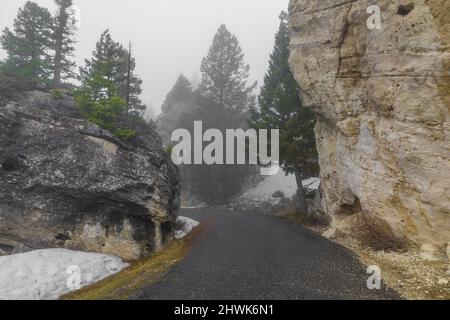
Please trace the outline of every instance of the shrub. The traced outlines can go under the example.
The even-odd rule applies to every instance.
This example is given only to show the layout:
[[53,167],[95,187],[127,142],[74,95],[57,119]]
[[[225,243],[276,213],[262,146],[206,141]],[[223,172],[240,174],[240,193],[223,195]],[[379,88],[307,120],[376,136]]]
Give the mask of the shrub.
[[126,140],[134,138],[136,135],[136,131],[130,129],[122,128],[118,128],[117,130],[116,128],[115,135],[118,137]]
[[57,100],[62,99],[63,95],[63,90],[59,89],[51,89],[50,92],[53,98],[53,99]]
[[101,98],[97,100],[92,99],[88,93],[81,91],[77,91],[75,94],[75,100],[82,116],[92,123],[97,125],[102,128],[107,130],[114,134],[118,138],[126,140],[134,138],[137,134],[137,131],[130,127],[126,110],[126,101],[120,97],[116,96],[109,98]]

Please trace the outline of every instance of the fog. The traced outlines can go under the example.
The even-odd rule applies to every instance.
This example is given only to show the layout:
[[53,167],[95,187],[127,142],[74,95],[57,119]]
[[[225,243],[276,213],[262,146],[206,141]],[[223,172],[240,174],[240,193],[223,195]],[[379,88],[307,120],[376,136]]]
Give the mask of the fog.
[[[76,55],[78,65],[83,64],[84,59],[89,58],[102,31],[109,28],[114,39],[124,43],[132,42],[137,62],[136,72],[143,80],[143,101],[152,106],[155,113],[159,113],[161,104],[180,73],[195,81],[200,79],[200,66],[202,59],[206,54],[216,31],[220,24],[225,23],[230,31],[238,37],[245,53],[247,63],[251,66],[251,80],[261,83],[267,68],[269,56],[273,48],[274,36],[279,24],[278,17],[281,10],[287,10],[288,0],[127,0],[74,0],[79,12],[80,27]],[[23,6],[26,0],[2,0],[2,8],[0,12],[0,28],[11,27],[19,7]],[[53,0],[34,0],[54,12]],[[0,57],[5,57],[4,52],[0,52]]]

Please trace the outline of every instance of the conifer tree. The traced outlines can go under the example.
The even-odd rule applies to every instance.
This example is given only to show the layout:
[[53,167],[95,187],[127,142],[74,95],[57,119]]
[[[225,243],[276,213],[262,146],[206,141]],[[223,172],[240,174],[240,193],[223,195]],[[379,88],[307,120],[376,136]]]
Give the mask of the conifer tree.
[[105,30],[96,45],[96,48],[91,59],[85,61],[85,66],[80,69],[80,80],[83,82],[92,78],[93,75],[101,76],[109,85],[106,87],[104,92],[110,97],[115,95],[120,97],[125,100],[126,104],[127,110],[135,110],[144,111],[146,108],[139,97],[142,92],[142,81],[134,72],[136,65],[135,58],[132,56],[131,45],[129,50],[125,49],[122,44],[113,40],[109,30]]
[[303,106],[300,96],[300,89],[290,69],[288,61],[289,57],[289,37],[287,21],[287,13],[282,12],[280,16],[280,26],[275,38],[275,46],[270,58],[269,69],[265,77],[263,86],[259,96],[259,109],[253,108],[251,114],[249,122],[250,126],[259,129],[280,129],[280,163],[286,173],[294,173],[296,177],[298,188],[299,210],[306,211],[306,195],[301,181],[317,174],[318,168],[318,159],[314,134],[315,119],[313,113],[307,108]]
[[[213,42],[201,66],[202,80],[195,94],[195,103],[198,107],[194,109],[194,113],[190,116],[191,128],[194,120],[202,120],[204,130],[215,128],[221,130],[224,135],[226,129],[246,128],[248,111],[255,102],[254,90],[257,84],[248,85],[250,66],[244,62],[244,54],[237,38],[228,31],[225,25],[221,25],[214,37]],[[189,177],[189,188],[204,201],[223,204],[241,192],[246,183],[250,180],[257,170],[257,166],[247,165],[228,165],[215,164],[211,165],[189,165],[184,167],[182,171],[183,176]],[[206,175],[209,179],[205,180]]]
[[[77,101],[83,114],[92,122],[115,133],[119,136],[124,137],[130,137],[134,135],[134,125],[136,118],[141,118],[142,114],[140,113],[136,115],[130,112],[135,107],[130,104],[136,102],[129,97],[139,97],[141,80],[136,81],[137,78],[132,73],[135,64],[134,59],[128,57],[128,51],[119,43],[113,40],[108,29],[102,33],[99,41],[97,43],[91,59],[85,61],[85,66],[80,69],[80,74],[79,78],[82,84],[81,88],[77,95]],[[126,87],[130,85],[130,90]],[[145,109],[141,104],[141,108]]]
[[171,90],[167,95],[165,100],[161,108],[164,113],[170,112],[173,106],[173,104],[183,102],[188,102],[192,99],[193,95],[193,88],[191,83],[182,73],[178,78],[175,84]]
[[135,73],[136,61],[133,55],[131,43],[130,42],[128,50],[124,49],[122,52],[122,56],[120,60],[120,64],[121,66],[116,80],[116,84],[119,90],[119,94],[126,100],[127,104],[127,109],[132,111],[136,113],[141,113],[145,111],[146,107],[143,103],[140,97],[142,93],[142,81]]
[[119,88],[118,83],[120,83],[124,80],[120,80],[120,73],[123,72],[123,54],[124,50],[121,44],[113,40],[108,29],[101,34],[100,39],[96,44],[96,49],[93,51],[91,60],[85,60],[85,66],[80,68],[80,80],[84,86],[89,85],[93,79],[97,80],[94,86],[91,83],[91,92],[93,96],[110,98],[114,96],[119,96]]
[[6,27],[3,32],[0,38],[0,43],[7,53],[7,57],[2,66],[3,73],[4,72],[32,79],[42,86],[48,86],[51,81],[51,56],[50,52],[51,42],[51,37],[52,17],[49,11],[33,2],[28,1],[19,11],[14,21],[13,31]]
[[74,50],[75,50],[74,45],[76,42],[74,38],[76,29],[76,19],[74,15],[73,4],[73,0],[54,0],[58,9],[53,24],[52,46],[54,51],[53,66],[53,84],[56,88],[61,85],[61,80],[74,77],[75,75],[73,71],[75,67],[75,62],[71,60]]
[[242,111],[249,107],[254,101],[253,92],[257,83],[249,86],[247,82],[250,68],[244,61],[244,55],[240,46],[238,39],[228,31],[225,25],[221,25],[214,38],[213,43],[209,50],[208,54],[204,59],[201,66],[202,78],[199,88],[199,92],[206,98],[211,100],[216,104],[226,109],[229,109]]

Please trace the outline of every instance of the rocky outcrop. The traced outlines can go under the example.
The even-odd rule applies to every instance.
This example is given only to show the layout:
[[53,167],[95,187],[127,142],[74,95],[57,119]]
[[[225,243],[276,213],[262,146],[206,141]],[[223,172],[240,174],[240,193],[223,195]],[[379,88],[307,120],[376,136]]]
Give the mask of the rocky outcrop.
[[137,259],[161,248],[173,238],[175,217],[179,204],[178,171],[162,150],[160,137],[150,129],[131,141],[125,142],[116,138],[108,132],[80,118],[71,98],[67,96],[57,99],[51,95],[36,91],[23,94],[12,102],[0,105],[0,251],[7,254],[42,248],[58,247],[116,255],[128,260]]
[[[450,2],[443,0],[383,0],[379,1],[357,0],[290,0],[290,21],[292,54],[290,62],[296,78],[302,87],[304,102],[316,112],[318,120],[316,131],[321,168],[323,208],[332,219],[332,228],[327,235],[350,234],[374,246],[391,247],[415,245],[425,247],[432,246],[443,252],[450,239],[450,14]],[[367,28],[368,7],[376,3],[381,10],[381,30]]]

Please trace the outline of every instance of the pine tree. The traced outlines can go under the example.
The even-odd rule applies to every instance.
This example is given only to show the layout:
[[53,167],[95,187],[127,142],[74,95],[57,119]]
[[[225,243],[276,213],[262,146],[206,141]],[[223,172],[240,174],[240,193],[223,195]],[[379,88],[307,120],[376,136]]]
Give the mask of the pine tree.
[[136,65],[135,58],[132,56],[131,45],[129,50],[125,49],[122,44],[113,40],[109,30],[105,30],[96,45],[96,49],[93,53],[93,57],[89,60],[85,60],[85,67],[80,68],[80,80],[83,82],[92,78],[93,74],[101,76],[110,84],[106,91],[109,97],[116,95],[124,99],[128,110],[133,110],[144,111],[146,108],[139,97],[142,92],[142,81],[134,72]]
[[193,88],[190,82],[182,73],[178,78],[175,84],[171,90],[167,95],[165,100],[161,108],[164,113],[169,113],[172,109],[174,104],[184,102],[188,102],[192,99],[193,95]]
[[[202,120],[204,130],[215,128],[222,131],[225,136],[225,129],[244,128],[245,130],[248,110],[255,102],[254,90],[257,84],[248,85],[248,81],[250,66],[244,62],[244,55],[237,38],[228,31],[225,25],[221,25],[217,32],[207,55],[203,60],[201,67],[202,81],[194,94],[196,107],[192,110],[192,114],[186,114],[185,118],[190,119],[190,125],[182,126],[192,132],[192,125],[195,120]],[[243,187],[255,174],[258,168],[250,165],[217,165],[187,165],[182,168],[182,176],[186,178],[188,189],[202,200],[217,204],[223,204],[241,192]],[[203,178],[207,176],[207,181]]]
[[186,129],[191,128],[192,124],[195,119],[194,114],[195,105],[193,88],[189,80],[184,75],[180,75],[166,97],[161,107],[161,113],[157,118],[158,131],[165,145],[174,145],[171,141],[171,136],[174,130],[182,128]]
[[74,38],[76,27],[76,20],[74,16],[73,4],[73,0],[54,0],[58,8],[53,24],[52,46],[54,50],[53,69],[53,84],[56,88],[61,85],[61,79],[71,78],[75,76],[73,70],[75,67],[75,62],[70,59],[72,56],[75,49],[74,45],[76,42]]
[[91,59],[85,61],[85,66],[80,68],[80,74],[79,78],[82,84],[81,89],[77,95],[77,101],[80,106],[82,113],[92,122],[115,133],[119,136],[124,137],[129,137],[135,134],[136,125],[142,122],[143,112],[146,108],[140,100],[139,95],[142,91],[141,86],[142,81],[134,74],[135,64],[135,59],[132,57],[131,50],[126,50],[123,45],[113,40],[108,29],[102,33],[99,41],[97,43]]
[[121,67],[118,74],[115,82],[119,90],[119,94],[126,100],[127,104],[127,109],[140,114],[144,112],[146,108],[141,99],[139,98],[142,93],[142,81],[135,73],[136,63],[135,59],[133,55],[131,43],[130,42],[128,50],[124,49],[122,52],[122,56],[120,60]]
[[289,37],[287,21],[287,15],[284,11],[280,16],[280,27],[275,39],[275,47],[271,55],[268,73],[266,74],[259,98],[259,110],[252,108],[249,125],[257,129],[280,129],[280,163],[286,173],[295,173],[298,187],[299,209],[306,211],[306,195],[302,184],[303,180],[317,174],[318,168],[318,163],[314,132],[315,119],[313,113],[303,105],[300,96],[300,89],[290,69],[288,61],[289,55]]
[[254,100],[253,92],[256,86],[256,83],[248,87],[247,81],[249,76],[249,65],[244,63],[244,55],[240,46],[237,38],[228,31],[225,25],[221,25],[214,38],[212,46],[210,47],[208,55],[204,59],[201,66],[202,80],[199,87],[199,91],[203,97],[213,100],[213,102],[226,109],[239,110],[241,111],[247,109]]
[[2,67],[4,72],[31,79],[43,86],[48,86],[51,81],[51,56],[49,51],[51,44],[51,34],[52,18],[50,12],[46,9],[39,6],[36,3],[28,1],[19,11],[14,21],[13,32],[7,27],[0,38],[0,43],[7,53],[7,57]]
[[97,79],[94,86],[91,86],[91,93],[94,97],[103,98],[110,98],[114,96],[119,96],[119,83],[124,81],[119,79],[120,77],[120,73],[123,72],[124,65],[123,56],[124,49],[121,44],[113,40],[108,29],[102,33],[90,60],[85,60],[85,66],[80,68],[80,74],[79,78],[82,83],[83,87],[90,86],[90,84],[93,79]]
[[119,75],[123,67],[123,55],[124,49],[120,44],[112,40],[110,33],[107,29],[102,34],[91,59],[85,61],[85,66],[80,68],[80,75],[81,87],[76,96],[76,100],[79,106],[81,112],[89,121],[98,125],[122,137],[133,136],[132,130],[126,131],[122,125],[127,114],[127,109],[126,100],[120,96],[120,92],[117,84]]

